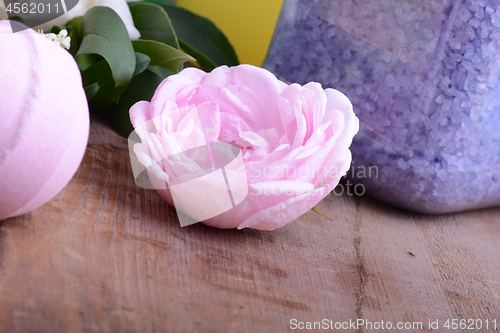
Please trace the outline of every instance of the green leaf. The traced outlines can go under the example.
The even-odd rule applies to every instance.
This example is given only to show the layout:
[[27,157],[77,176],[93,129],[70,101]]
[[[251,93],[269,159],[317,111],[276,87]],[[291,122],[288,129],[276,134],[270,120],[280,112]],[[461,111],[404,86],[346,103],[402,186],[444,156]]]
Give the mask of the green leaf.
[[152,3],[160,5],[172,5],[173,0],[145,0],[142,2]]
[[132,42],[134,50],[137,52],[145,54],[150,57],[151,60],[150,65],[155,66],[159,66],[167,69],[175,73],[178,73],[179,69],[184,62],[190,61],[194,61],[195,59],[188,55],[170,46],[156,41],[137,40]]
[[169,70],[162,67],[156,66],[150,66],[152,65],[148,66],[148,70],[149,70],[157,75],[163,80],[169,76],[175,74],[175,73]]
[[103,57],[109,65],[111,70],[112,76],[116,87],[126,86],[130,81],[134,73],[136,57],[125,25],[121,19],[115,11],[108,7],[97,6],[89,9],[83,18],[82,25],[83,39],[76,57],[78,57],[83,54],[97,54]]
[[9,17],[8,20],[15,21],[22,23],[27,26],[29,25],[19,16],[11,16],[13,17]]
[[84,87],[87,87],[97,82],[101,86],[109,80],[112,80],[112,74],[108,63],[103,59],[103,60],[98,61],[90,66],[86,69],[82,71],[82,82]]
[[69,51],[72,56],[75,57],[77,53],[83,37],[82,34],[82,21],[83,17],[79,16],[81,17],[78,17],[74,18],[66,23],[65,27],[68,31],[68,35],[71,39],[70,47]]
[[76,31],[73,26],[67,26],[66,28],[68,32],[68,35],[71,39],[70,45],[70,49],[68,50],[73,57],[75,57],[77,52],[78,52],[79,46],[79,39]]
[[136,52],[135,54],[136,58],[136,67],[133,75],[134,77],[141,73],[148,68],[148,66],[151,60],[150,57],[144,54]]
[[147,3],[137,3],[129,7],[134,21],[134,24],[141,34],[141,39],[146,40],[152,40],[166,44],[178,49],[180,49],[175,33],[170,20],[166,12],[162,7],[155,4]]
[[149,70],[145,70],[145,71],[136,76],[130,83],[122,96],[120,101],[125,100],[135,103],[142,100],[151,101],[157,88],[162,81],[163,80],[154,73]]
[[181,48],[191,55],[197,60],[204,70],[210,71],[216,67],[223,65],[234,66],[239,64],[237,56],[233,48],[228,40],[222,32],[209,20],[179,7],[169,6],[163,6],[168,14],[180,43]]
[[162,81],[162,79],[150,70],[145,70],[145,71],[133,78],[126,90],[123,93],[120,99],[120,103],[112,115],[113,121],[117,131],[122,136],[127,137],[132,132],[133,127],[130,121],[129,111],[132,106],[139,101],[145,100],[150,102],[158,86]]
[[75,58],[77,64],[79,68],[82,72],[97,62],[97,56],[93,54],[82,54]]
[[[123,85],[117,88],[114,83],[112,73],[108,63],[104,60],[100,60],[82,72],[82,76],[83,86],[87,94],[88,93],[87,98],[94,107],[99,111],[106,111],[114,104],[118,104],[120,96],[128,85]],[[95,84],[97,83],[99,88],[97,92],[95,90]]]
[[[119,104],[122,93],[127,89],[127,85],[115,87],[111,71],[108,63],[104,60],[100,60],[82,72],[82,79],[87,98],[95,109],[102,113],[108,113],[113,111],[114,106]],[[138,75],[147,69],[150,61],[150,59],[147,55],[136,53],[136,67],[134,72],[134,76]]]
[[57,26],[53,26],[48,32],[45,33],[51,33],[58,34],[61,30],[61,28]]
[[99,91],[100,87],[98,83],[99,82],[95,82],[85,87],[84,86],[84,90],[88,100],[92,99],[97,93]]
[[82,30],[82,26],[83,16],[78,16],[80,17],[76,17],[66,23],[65,27],[73,27],[74,30],[81,39],[83,37]]

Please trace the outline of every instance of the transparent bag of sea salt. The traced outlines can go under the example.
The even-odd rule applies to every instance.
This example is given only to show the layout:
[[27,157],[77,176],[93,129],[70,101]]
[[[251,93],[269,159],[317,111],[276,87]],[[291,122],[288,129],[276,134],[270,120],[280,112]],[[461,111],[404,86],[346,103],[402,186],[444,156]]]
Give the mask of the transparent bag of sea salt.
[[302,84],[311,81],[321,82],[323,86],[338,89],[349,97],[361,122],[359,133],[352,144],[353,164],[347,176],[362,185],[367,194],[392,205],[423,213],[444,213],[500,205],[500,0],[285,0],[264,67],[284,79]]

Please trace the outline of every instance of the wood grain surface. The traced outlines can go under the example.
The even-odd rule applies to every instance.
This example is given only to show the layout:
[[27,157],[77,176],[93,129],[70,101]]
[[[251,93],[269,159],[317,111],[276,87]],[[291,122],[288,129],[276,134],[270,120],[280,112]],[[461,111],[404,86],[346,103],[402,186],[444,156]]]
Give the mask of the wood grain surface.
[[[326,319],[338,322],[361,319],[373,322],[423,322],[423,329],[377,330],[364,327],[334,330],[338,332],[494,332],[500,329],[445,329],[441,326],[449,319],[496,319],[500,327],[500,207],[443,216],[423,216],[388,207],[368,197],[337,196],[331,193],[317,208],[334,220],[330,221],[311,211],[283,228],[270,232],[250,230],[218,230],[199,224],[181,228],[173,208],[164,202],[155,191],[140,189],[135,185],[129,163],[127,142],[101,122],[93,120],[89,144],[81,166],[72,181],[58,196],[42,207],[28,214],[0,222],[0,332],[293,332],[290,321],[312,322]],[[440,329],[434,331],[427,326],[429,321],[439,320]]]

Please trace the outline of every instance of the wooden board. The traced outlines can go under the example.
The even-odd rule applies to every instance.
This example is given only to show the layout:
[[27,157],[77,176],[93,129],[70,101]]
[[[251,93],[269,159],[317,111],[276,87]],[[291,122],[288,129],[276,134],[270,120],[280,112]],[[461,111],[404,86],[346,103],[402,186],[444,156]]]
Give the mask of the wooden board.
[[[337,323],[362,319],[374,322],[423,322],[423,330],[371,330],[365,327],[335,330],[339,332],[403,331],[442,332],[492,332],[496,330],[443,329],[443,325],[447,319],[479,319],[500,322],[500,207],[444,216],[423,216],[388,207],[368,197],[337,196],[331,193],[317,208],[332,218],[332,223],[311,211],[283,228],[270,232],[250,230],[219,230],[198,224],[181,229],[173,208],[164,202],[155,191],[137,188],[132,177],[126,141],[101,122],[93,120],[87,152],[81,166],[71,183],[56,197],[44,206],[28,214],[0,222],[0,332],[279,332],[294,331],[290,321],[311,322],[327,319]],[[428,321],[439,320],[440,330],[429,329]]]

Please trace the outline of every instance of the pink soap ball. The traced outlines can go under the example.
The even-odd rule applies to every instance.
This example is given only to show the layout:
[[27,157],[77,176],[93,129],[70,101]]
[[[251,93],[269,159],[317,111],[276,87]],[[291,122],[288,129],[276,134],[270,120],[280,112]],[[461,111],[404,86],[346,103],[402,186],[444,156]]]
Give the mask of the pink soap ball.
[[0,21],[0,191],[0,220],[26,213],[39,207],[53,198],[67,185],[80,165],[88,142],[89,126],[89,112],[79,70],[72,56],[64,49],[33,30],[29,29],[13,34],[9,21]]

